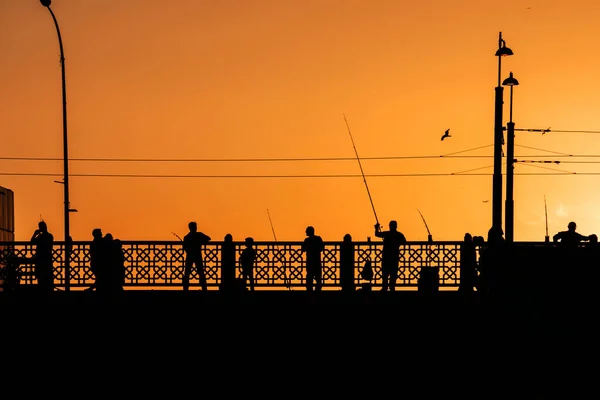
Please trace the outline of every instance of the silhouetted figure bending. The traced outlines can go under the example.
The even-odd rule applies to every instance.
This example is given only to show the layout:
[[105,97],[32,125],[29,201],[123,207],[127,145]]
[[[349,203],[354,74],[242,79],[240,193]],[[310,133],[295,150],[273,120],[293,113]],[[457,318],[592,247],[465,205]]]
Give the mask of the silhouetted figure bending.
[[240,258],[240,262],[245,286],[249,281],[250,290],[254,292],[254,277],[253,275],[254,265],[256,258],[256,252],[254,246],[254,239],[251,237],[247,237],[245,240],[245,244],[246,246],[242,252]]
[[190,222],[188,225],[189,229],[189,233],[184,236],[183,243],[183,248],[186,254],[185,266],[183,280],[183,291],[189,291],[189,279],[192,267],[194,265],[198,273],[202,290],[207,290],[207,285],[202,256],[202,246],[208,243],[211,239],[208,235],[197,231],[197,226],[196,222]]
[[576,231],[576,227],[577,227],[575,222],[570,222],[568,225],[568,230],[559,232],[553,236],[553,242],[560,242],[562,247],[566,249],[572,250],[578,247],[580,242],[589,240],[589,236],[582,235]]
[[354,250],[354,243],[352,242],[352,238],[350,234],[346,234],[340,247],[340,282],[342,291],[355,291],[354,265],[355,261]]
[[302,245],[302,251],[306,253],[306,287],[307,291],[313,291],[313,280],[315,283],[315,290],[320,292],[322,285],[322,275],[321,254],[324,249],[324,244],[322,238],[316,235],[315,236],[314,227],[308,226],[305,231],[307,236]]
[[375,236],[383,239],[382,260],[382,291],[388,291],[388,280],[390,291],[395,291],[396,282],[398,274],[399,260],[399,247],[407,243],[405,236],[397,230],[397,222],[393,220],[389,222],[389,231],[381,231],[380,223],[375,225]]
[[557,247],[560,263],[564,266],[568,266],[576,264],[580,261],[579,256],[581,252],[577,251],[581,242],[588,241],[590,236],[585,236],[577,232],[576,231],[577,226],[575,222],[569,222],[567,231],[563,231],[559,232],[553,236],[553,242],[558,242],[559,243]]
[[52,252],[54,239],[52,234],[48,232],[47,225],[44,221],[38,222],[38,229],[34,231],[31,240],[36,249],[34,258],[35,266],[35,273],[40,291],[45,292],[52,292],[54,288],[53,261]]
[[224,290],[232,290],[236,280],[235,272],[236,262],[235,245],[231,234],[226,234],[224,241],[221,248],[221,288]]

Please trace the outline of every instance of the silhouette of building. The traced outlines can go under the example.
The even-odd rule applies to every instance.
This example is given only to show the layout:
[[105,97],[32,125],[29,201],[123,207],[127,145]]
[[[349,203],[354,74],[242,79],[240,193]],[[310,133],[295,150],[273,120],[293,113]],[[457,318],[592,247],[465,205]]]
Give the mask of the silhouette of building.
[[14,192],[11,190],[0,186],[0,242],[7,242],[14,241]]

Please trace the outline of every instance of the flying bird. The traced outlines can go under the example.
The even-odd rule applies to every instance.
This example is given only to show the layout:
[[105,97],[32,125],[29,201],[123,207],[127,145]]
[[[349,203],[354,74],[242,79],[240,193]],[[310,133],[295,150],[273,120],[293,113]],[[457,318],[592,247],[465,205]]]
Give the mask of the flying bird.
[[449,130],[451,129],[447,129],[444,134],[441,138],[441,140],[442,142],[445,138],[450,137],[452,136],[449,134]]

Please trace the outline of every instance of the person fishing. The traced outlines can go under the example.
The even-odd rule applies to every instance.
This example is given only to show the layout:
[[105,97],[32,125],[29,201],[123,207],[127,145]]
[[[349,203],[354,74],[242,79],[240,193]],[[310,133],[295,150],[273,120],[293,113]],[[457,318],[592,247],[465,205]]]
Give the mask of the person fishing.
[[382,291],[395,291],[396,281],[398,276],[399,258],[399,250],[400,246],[407,243],[405,236],[397,230],[397,221],[391,220],[389,223],[389,231],[381,231],[381,227],[379,223],[375,224],[375,236],[383,239],[382,260]]

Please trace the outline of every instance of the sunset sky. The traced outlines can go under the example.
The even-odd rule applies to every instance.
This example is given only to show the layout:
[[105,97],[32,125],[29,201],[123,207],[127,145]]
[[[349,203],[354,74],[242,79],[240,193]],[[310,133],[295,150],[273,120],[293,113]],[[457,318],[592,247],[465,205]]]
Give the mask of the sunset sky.
[[[435,240],[461,240],[465,232],[485,236],[492,222],[494,95],[498,71],[496,52],[499,31],[515,55],[502,60],[502,80],[512,71],[521,84],[514,88],[513,119],[517,128],[600,132],[600,3],[596,0],[454,0],[401,1],[397,0],[170,0],[55,0],[51,3],[62,33],[66,62],[71,199],[71,233],[74,240],[91,240],[91,230],[98,227],[123,240],[176,240],[172,232],[184,236],[189,221],[197,221],[199,229],[219,242],[229,232],[237,242],[250,235],[259,241],[273,239],[267,208],[279,241],[303,240],[308,224],[327,241],[339,241],[348,232],[359,242],[372,235],[375,218],[344,119],[346,114],[379,221],[385,226],[394,218],[409,241],[427,240],[427,233],[417,209],[423,213]],[[57,240],[63,240],[63,186],[54,182],[63,178],[61,75],[57,35],[51,16],[38,0],[0,0],[0,185],[15,191],[16,240],[28,240],[42,216]],[[561,164],[520,163],[515,166],[515,241],[544,241],[544,194],[547,199],[550,236],[576,220],[579,232],[600,234],[600,134],[561,132],[540,133],[516,131],[516,159],[557,161]],[[504,89],[504,124],[509,120],[509,88]],[[52,158],[56,161],[16,160],[10,158]],[[160,159],[172,161],[114,161],[118,159]],[[284,159],[293,161],[238,161],[242,159]],[[448,127],[452,137],[442,142],[439,138]],[[440,158],[451,154],[483,157]],[[345,160],[314,161],[319,158],[349,158]],[[374,157],[397,157],[392,159],[367,160]]]

